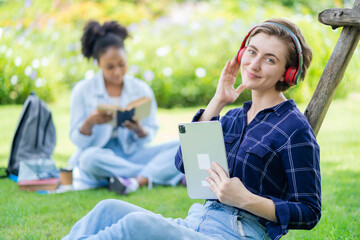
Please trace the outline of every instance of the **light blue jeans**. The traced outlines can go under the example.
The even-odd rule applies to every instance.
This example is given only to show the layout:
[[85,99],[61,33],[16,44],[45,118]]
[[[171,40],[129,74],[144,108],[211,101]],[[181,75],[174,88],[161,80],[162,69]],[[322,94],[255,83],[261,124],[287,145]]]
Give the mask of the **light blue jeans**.
[[244,239],[270,239],[264,226],[259,223],[255,216],[224,204],[214,201],[207,201],[202,205],[198,203],[193,204],[189,210],[188,216],[184,219],[179,219],[165,218],[160,215],[120,200],[115,200],[109,199],[100,202],[85,216],[75,224],[68,235],[62,240],[89,239],[104,239],[113,240],[117,239],[130,240],[160,240],[164,239],[175,240],[194,240],[217,239],[227,240]]
[[174,186],[181,180],[184,175],[176,169],[174,162],[174,158],[179,145],[179,141],[174,141],[154,146],[146,147],[140,149],[133,154],[127,155],[122,151],[121,147],[116,139],[111,139],[103,148],[93,147],[84,150],[79,159],[79,166],[74,172],[74,185],[79,189],[83,189],[101,187],[107,186],[107,179],[112,176],[115,176],[128,178],[138,176],[146,177],[155,184],[168,185]]

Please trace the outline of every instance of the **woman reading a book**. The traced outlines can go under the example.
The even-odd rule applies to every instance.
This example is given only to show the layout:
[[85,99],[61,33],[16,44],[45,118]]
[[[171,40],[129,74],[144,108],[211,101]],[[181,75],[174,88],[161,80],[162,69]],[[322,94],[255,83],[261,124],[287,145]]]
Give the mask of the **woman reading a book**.
[[[85,236],[97,238],[128,239],[142,239],[144,235],[148,239],[278,239],[290,229],[311,229],[318,223],[321,213],[321,199],[319,157],[319,148],[314,134],[306,118],[296,106],[293,100],[287,100],[282,92],[304,79],[311,61],[312,53],[298,27],[290,21],[279,19],[272,19],[262,23],[250,31],[237,54],[232,60],[227,62],[221,74],[215,94],[205,110],[200,110],[192,121],[218,120],[220,112],[225,106],[234,102],[245,88],[250,89],[252,94],[252,101],[245,102],[243,107],[230,110],[220,120],[223,130],[230,176],[216,163],[207,169],[209,175],[206,180],[219,200],[206,200],[204,204],[195,203],[191,206],[188,216],[184,219],[169,219],[122,201],[114,200],[106,200],[101,202],[87,215],[75,225],[68,236],[69,240]],[[178,150],[175,162],[180,171],[184,171],[181,149]],[[242,85],[235,84],[239,69],[242,77]],[[104,216],[110,220],[104,221]]]
[[[135,191],[140,186],[149,185],[153,183],[175,186],[183,178],[183,174],[178,172],[173,163],[174,156],[179,145],[178,141],[171,142],[149,148],[145,145],[153,140],[158,127],[156,116],[157,106],[153,92],[149,86],[144,82],[126,74],[127,68],[126,53],[124,49],[124,41],[128,36],[127,29],[114,21],[106,22],[102,25],[92,20],[85,26],[82,38],[82,53],[88,59],[93,58],[101,69],[94,77],[78,82],[71,92],[71,116],[70,137],[72,141],[78,148],[77,152],[71,156],[69,163],[74,167],[73,176],[74,180],[73,185],[75,189],[84,189],[108,186],[110,190],[123,194]],[[127,116],[120,121],[120,114],[116,114],[110,109],[120,109],[135,103],[140,100],[149,98],[150,102],[143,104],[147,109],[136,109],[136,115],[147,115],[141,120],[135,117]],[[126,114],[132,113],[129,110]]]

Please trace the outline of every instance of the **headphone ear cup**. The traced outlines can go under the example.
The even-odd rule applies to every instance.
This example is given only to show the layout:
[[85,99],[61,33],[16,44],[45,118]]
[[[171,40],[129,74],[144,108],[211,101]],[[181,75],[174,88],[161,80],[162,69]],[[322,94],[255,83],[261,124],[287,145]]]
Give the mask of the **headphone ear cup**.
[[243,48],[238,51],[237,57],[237,61],[240,65],[241,63],[241,59],[246,50],[246,46],[245,48]]
[[292,85],[296,84],[295,83],[295,78],[297,71],[297,69],[292,67],[289,67],[286,72],[285,75],[284,80],[287,84]]

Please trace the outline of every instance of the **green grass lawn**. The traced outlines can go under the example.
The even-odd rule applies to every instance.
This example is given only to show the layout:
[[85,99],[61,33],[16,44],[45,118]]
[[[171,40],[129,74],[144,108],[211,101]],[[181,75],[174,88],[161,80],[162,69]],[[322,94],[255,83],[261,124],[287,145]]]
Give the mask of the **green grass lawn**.
[[[188,208],[192,203],[201,201],[189,200],[185,187],[158,187],[151,190],[143,189],[128,196],[120,196],[102,189],[73,192],[55,195],[40,195],[36,193],[19,191],[15,183],[7,179],[0,179],[0,239],[59,239],[67,233],[75,222],[89,211],[99,200],[111,198],[121,199],[140,206],[168,217],[186,217]],[[345,100],[333,101],[319,134],[318,139],[321,149],[321,163],[323,208],[321,221],[312,231],[292,231],[283,239],[360,239],[360,107],[360,96],[354,94]],[[65,166],[68,158],[75,149],[68,138],[69,124],[69,95],[64,95],[61,100],[49,106],[52,111],[57,133],[57,145],[53,156],[58,167]],[[9,106],[0,106],[0,166],[6,167],[12,138],[22,106]],[[177,138],[177,123],[190,121],[197,108],[187,108],[185,109],[159,110],[160,131],[155,141],[157,143]],[[303,110],[306,106],[299,106]]]

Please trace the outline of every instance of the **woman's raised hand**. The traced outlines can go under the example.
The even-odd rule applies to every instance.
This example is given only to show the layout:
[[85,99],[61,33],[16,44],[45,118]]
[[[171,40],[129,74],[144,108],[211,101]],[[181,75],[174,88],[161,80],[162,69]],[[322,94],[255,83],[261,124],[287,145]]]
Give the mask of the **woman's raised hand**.
[[224,105],[230,104],[234,102],[245,88],[246,87],[242,84],[235,89],[235,85],[234,87],[238,73],[240,68],[240,64],[237,62],[236,55],[231,61],[227,61],[227,62],[221,73],[221,75],[219,80],[214,98],[220,103]]
[[219,115],[221,111],[225,106],[234,102],[245,88],[246,87],[242,84],[235,89],[234,84],[235,86],[236,78],[240,68],[240,64],[238,64],[235,56],[232,60],[227,62],[221,73],[216,92],[214,96],[209,103],[207,107],[199,119],[199,121],[210,121],[214,117]]

